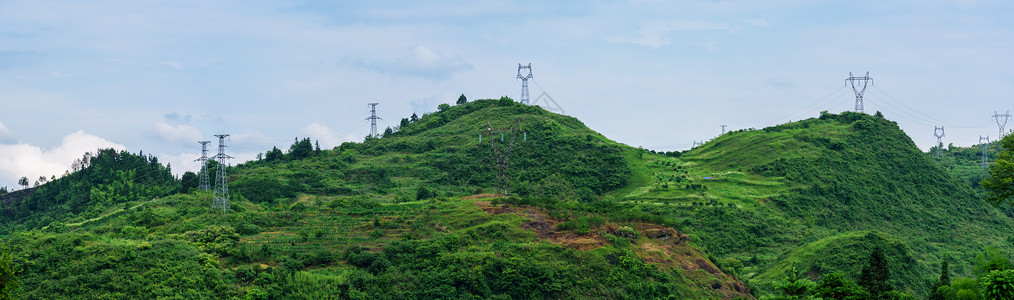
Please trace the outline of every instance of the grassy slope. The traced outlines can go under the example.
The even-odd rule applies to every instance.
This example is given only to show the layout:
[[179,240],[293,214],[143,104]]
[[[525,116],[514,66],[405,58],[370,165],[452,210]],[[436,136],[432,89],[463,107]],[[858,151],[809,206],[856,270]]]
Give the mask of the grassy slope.
[[[836,269],[858,273],[857,269],[836,255],[864,255],[857,252],[834,251],[826,241],[844,241],[856,236],[858,231],[877,230],[890,239],[897,239],[912,251],[899,253],[895,261],[906,261],[910,254],[916,263],[894,265],[896,280],[904,289],[925,295],[924,279],[931,277],[942,259],[949,259],[953,270],[968,275],[970,257],[986,246],[1004,244],[1012,221],[978,199],[972,191],[917,149],[908,137],[892,122],[873,116],[844,113],[757,130],[732,132],[685,153],[679,159],[654,155],[645,158],[645,167],[655,176],[653,184],[636,188],[630,187],[617,197],[628,202],[657,205],[652,210],[655,214],[680,222],[711,254],[743,260],[745,277],[762,286],[778,279],[788,266],[799,263],[802,270],[812,266],[821,271]],[[805,253],[823,253],[833,263],[806,261],[814,257]]]
[[[648,298],[673,295],[683,299],[739,296],[735,281],[725,275],[689,244],[649,236],[644,230],[632,238],[616,237],[610,231],[626,225],[642,231],[643,223],[609,219],[563,206],[544,211],[553,222],[575,224],[597,218],[604,220],[595,225],[558,230],[555,234],[593,241],[593,248],[571,246],[542,238],[522,226],[533,219],[529,214],[489,214],[464,196],[490,189],[487,145],[477,140],[486,120],[500,127],[519,116],[529,140],[520,142],[514,176],[529,195],[571,200],[624,186],[631,171],[624,158],[634,150],[611,141],[590,130],[575,119],[495,100],[453,107],[445,112],[431,113],[392,136],[322,151],[312,157],[298,160],[252,162],[230,169],[234,209],[225,215],[208,209],[210,194],[198,192],[173,195],[155,200],[127,202],[107,209],[82,222],[56,221],[41,230],[15,232],[6,242],[17,254],[16,260],[24,269],[25,291],[29,298],[120,297],[150,298],[177,295],[186,298],[224,298],[263,295],[290,295],[337,294],[347,297],[436,297],[472,295],[481,297]],[[416,201],[420,187],[437,193]]]

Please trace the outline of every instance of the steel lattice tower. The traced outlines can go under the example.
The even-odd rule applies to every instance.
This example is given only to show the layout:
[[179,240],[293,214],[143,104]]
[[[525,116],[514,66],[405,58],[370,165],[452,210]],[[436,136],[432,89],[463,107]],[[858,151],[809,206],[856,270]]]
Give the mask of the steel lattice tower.
[[[494,128],[487,120],[487,132],[489,136],[493,159],[495,163],[494,167],[496,172],[494,192],[494,197],[505,196],[509,195],[511,190],[510,175],[510,157],[515,144],[517,133],[522,132],[519,128],[520,119],[516,119],[510,127],[502,128]],[[500,134],[499,140],[495,135]]]
[[202,146],[202,156],[194,161],[201,161],[201,169],[199,177],[199,190],[208,191],[210,188],[209,178],[207,168],[208,152],[207,145],[212,141],[198,141]]
[[942,139],[945,135],[944,132],[944,128],[943,126],[937,127],[935,125],[934,135],[937,139],[939,149],[938,147],[936,155],[938,158],[942,156],[942,150],[943,148]]
[[[988,136],[982,137],[984,136],[980,136],[979,138],[979,142],[981,146],[982,150],[982,158],[981,167],[985,169],[988,165],[988,155],[987,151],[990,141]],[[983,143],[983,140],[985,140],[985,143]]]
[[[999,138],[997,139],[1002,139],[1005,135],[1004,128],[1009,118],[1012,118],[1008,110],[1005,114],[999,114],[999,113],[995,111],[994,115],[992,116],[995,120],[996,121],[999,128]],[[1003,118],[1003,121],[1001,122],[1000,118]]]
[[381,118],[376,116],[376,106],[380,103],[368,103],[369,107],[370,105],[371,116],[365,119],[371,121],[371,126],[370,137],[377,137],[378,133],[376,121],[383,118]]
[[[856,97],[855,108],[855,112],[864,113],[863,100],[863,95],[868,83],[872,82],[872,79],[867,71],[865,76],[854,76],[850,71],[849,77],[845,79],[846,83],[851,85]],[[857,81],[862,83],[860,86],[857,86]]]
[[[530,99],[528,85],[528,79],[533,78],[531,66],[531,62],[526,66],[524,66],[519,63],[518,70],[517,78],[522,79],[522,86],[521,95],[519,99],[519,102],[526,105],[530,105]],[[523,75],[522,72],[523,70],[527,70],[527,75]]]
[[214,135],[219,138],[219,153],[213,157],[218,162],[217,169],[216,183],[212,207],[214,209],[220,209],[224,212],[230,209],[230,202],[228,188],[228,180],[226,174],[226,169],[227,165],[226,161],[232,157],[225,154],[225,138],[231,136],[228,134]]
[[722,134],[723,136],[726,132],[726,129],[727,125],[720,125],[722,129]]

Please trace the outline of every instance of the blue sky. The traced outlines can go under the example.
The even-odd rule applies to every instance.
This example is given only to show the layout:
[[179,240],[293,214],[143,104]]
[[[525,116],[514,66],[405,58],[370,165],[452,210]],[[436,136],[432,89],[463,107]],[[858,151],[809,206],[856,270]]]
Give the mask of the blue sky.
[[0,1],[0,186],[15,186],[16,178],[59,175],[85,152],[104,146],[157,155],[179,172],[198,169],[199,140],[230,132],[229,153],[243,161],[276,146],[285,149],[297,137],[312,137],[326,147],[361,139],[369,132],[367,102],[379,102],[380,126],[392,126],[412,113],[425,113],[464,94],[470,98],[518,97],[517,63],[533,63],[532,98],[546,91],[565,111],[599,132],[626,144],[661,150],[681,150],[720,134],[723,123],[731,130],[763,127],[816,116],[821,109],[836,112],[853,109],[855,98],[843,82],[848,73],[869,74],[875,79],[865,98],[866,112],[882,111],[887,118],[897,121],[922,150],[934,145],[933,126],[946,126],[945,143],[966,146],[977,144],[979,135],[998,136],[991,114],[1013,109],[1014,4],[1004,1],[879,1],[867,3],[832,1],[489,1],[463,3],[453,1]]

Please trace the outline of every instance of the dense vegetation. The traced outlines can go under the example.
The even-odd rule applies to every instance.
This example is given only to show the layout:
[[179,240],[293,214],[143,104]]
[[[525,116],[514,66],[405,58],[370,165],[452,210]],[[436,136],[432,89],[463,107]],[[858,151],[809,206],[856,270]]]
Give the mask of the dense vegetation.
[[[197,174],[188,173],[178,180],[152,157],[108,150],[86,156],[72,173],[33,189],[0,195],[3,205],[0,271],[2,282],[21,283],[13,292],[31,299],[96,298],[371,298],[754,298],[859,297],[890,298],[1006,295],[1002,284],[1013,277],[1008,256],[1010,219],[981,199],[986,192],[976,185],[971,160],[956,147],[942,160],[920,152],[896,124],[877,116],[844,112],[763,129],[733,131],[686,152],[657,153],[616,143],[585,127],[580,121],[503,98],[468,102],[462,95],[454,106],[443,104],[434,112],[406,118],[382,135],[324,150],[309,139],[296,139],[288,149],[269,149],[256,160],[229,167],[232,211],[210,210],[211,193],[196,189]],[[491,199],[494,171],[489,139],[507,142],[516,140],[509,171],[515,197]],[[506,127],[517,121],[519,135],[489,135],[488,127]]]

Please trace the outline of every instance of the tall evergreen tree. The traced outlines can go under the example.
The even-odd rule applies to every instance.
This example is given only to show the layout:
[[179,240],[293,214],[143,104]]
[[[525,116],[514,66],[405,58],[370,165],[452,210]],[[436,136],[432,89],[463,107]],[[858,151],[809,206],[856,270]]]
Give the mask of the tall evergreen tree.
[[941,270],[941,274],[938,281],[933,285],[931,289],[931,293],[929,298],[932,300],[941,300],[946,299],[944,295],[939,289],[941,286],[950,286],[949,266],[946,260],[942,262]]
[[410,117],[410,121],[413,122],[415,122],[419,120],[419,118],[416,113],[413,113]]
[[877,247],[870,253],[869,265],[863,268],[858,283],[862,287],[869,293],[872,299],[881,299],[888,295],[886,293],[893,289],[889,282],[890,276],[890,270],[886,259],[881,248]]
[[1001,146],[1001,150],[997,155],[993,164],[991,164],[989,170],[990,176],[984,179],[979,185],[988,190],[986,201],[998,206],[1002,204],[1005,204],[1014,206],[1014,179],[1014,134],[1009,134],[1000,140]]
[[461,94],[456,102],[457,105],[459,105],[463,104],[467,102],[467,99],[464,94]]

